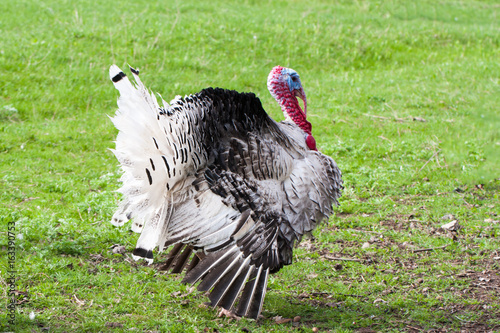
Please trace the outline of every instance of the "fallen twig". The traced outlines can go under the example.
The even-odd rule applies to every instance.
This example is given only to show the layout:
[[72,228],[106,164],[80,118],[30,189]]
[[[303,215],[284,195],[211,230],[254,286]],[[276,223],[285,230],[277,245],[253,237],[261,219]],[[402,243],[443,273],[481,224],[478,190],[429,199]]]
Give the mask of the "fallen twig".
[[352,297],[363,298],[367,297],[373,293],[369,293],[366,295],[361,295],[351,294],[347,294],[337,293],[337,295],[339,295],[347,297]]
[[419,328],[408,325],[407,326],[408,328],[419,331],[420,332],[424,331],[423,330]]
[[[393,118],[381,116],[374,115],[368,114],[364,114],[362,115],[366,116],[379,119],[386,120],[392,120],[396,121],[401,122],[407,121],[407,119],[401,118],[397,118],[395,115]],[[409,118],[413,119],[412,117]]]
[[448,244],[443,246],[431,248],[417,249],[416,249],[411,252],[421,252],[432,251],[438,249],[443,249],[450,245]]
[[351,231],[359,233],[371,233],[379,235],[383,235],[382,234],[381,232],[372,231],[368,230],[364,230],[350,229],[344,229],[347,231]]
[[392,118],[385,117],[381,116],[366,114],[363,114],[363,115],[379,119],[390,120],[392,120]]
[[417,174],[424,169],[427,164],[435,157],[437,156],[437,154],[442,150],[440,149],[438,150],[432,155],[430,159],[426,161],[426,163],[414,174]]
[[391,145],[390,152],[394,151],[393,150],[393,142],[390,140],[381,135],[377,137],[380,137],[378,138],[388,141]]
[[473,205],[469,203],[464,199],[462,197],[462,199],[466,205],[466,206],[470,208],[471,207],[473,207]]
[[79,208],[77,206],[77,211],[82,222],[85,222],[82,216]]
[[329,256],[325,256],[323,257],[329,260],[333,260],[346,261],[353,261],[360,262],[364,261],[361,259],[349,258],[335,257]]
[[489,288],[494,288],[489,286],[476,283],[472,283],[472,285],[479,287],[486,290]]

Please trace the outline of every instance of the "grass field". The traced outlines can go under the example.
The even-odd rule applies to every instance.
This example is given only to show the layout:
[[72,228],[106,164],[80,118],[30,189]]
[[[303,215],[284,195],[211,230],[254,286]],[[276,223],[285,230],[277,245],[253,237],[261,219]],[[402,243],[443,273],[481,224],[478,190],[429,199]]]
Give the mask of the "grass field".
[[[81,1],[1,1],[0,6],[0,295],[0,331],[35,332],[282,332],[292,331],[359,332],[500,332],[500,84],[500,6],[498,1],[238,1]],[[217,311],[203,307],[206,297],[180,282],[180,277],[158,272],[156,268],[130,259],[138,235],[108,222],[118,201],[119,169],[111,151],[116,132],[108,116],[115,112],[117,94],[107,76],[112,63],[139,67],[143,81],[167,100],[212,86],[255,92],[275,120],[283,117],[266,89],[267,74],[274,65],[290,66],[299,72],[308,97],[308,110],[319,149],[334,158],[343,172],[345,190],[335,215],[296,249],[296,261],[271,278],[261,321],[216,319]],[[9,235],[15,245],[15,285],[10,285]],[[8,323],[9,288],[15,287],[15,326]],[[454,220],[462,227],[452,232],[440,227]],[[113,244],[126,246],[126,254],[113,254]],[[282,320],[301,316],[298,322]]]

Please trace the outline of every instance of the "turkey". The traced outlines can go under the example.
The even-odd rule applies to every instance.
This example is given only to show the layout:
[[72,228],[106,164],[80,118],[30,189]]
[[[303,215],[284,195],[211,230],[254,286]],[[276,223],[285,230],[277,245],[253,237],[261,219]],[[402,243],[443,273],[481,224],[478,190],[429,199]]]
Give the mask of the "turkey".
[[[257,319],[261,312],[269,275],[292,263],[292,251],[303,235],[309,233],[321,222],[331,215],[343,188],[340,171],[333,159],[319,152],[311,132],[311,123],[306,119],[307,99],[298,74],[292,69],[276,66],[269,74],[267,84],[269,91],[279,104],[286,119],[278,123],[266,114],[259,99],[253,94],[215,88],[209,88],[183,98],[177,95],[169,104],[160,97],[162,104],[141,82],[138,70],[130,68],[136,84],[131,83],[123,71],[113,64],[110,69],[110,78],[119,92],[118,109],[111,119],[118,130],[114,152],[123,172],[120,190],[124,199],[110,221],[118,227],[132,219],[132,230],[140,233],[133,255],[136,260],[142,258],[152,263],[154,250],[170,250],[161,268],[176,273],[186,272],[182,282],[193,284],[198,283],[198,290],[208,292],[211,307],[219,306],[237,315]],[[303,99],[303,109],[296,98]]]

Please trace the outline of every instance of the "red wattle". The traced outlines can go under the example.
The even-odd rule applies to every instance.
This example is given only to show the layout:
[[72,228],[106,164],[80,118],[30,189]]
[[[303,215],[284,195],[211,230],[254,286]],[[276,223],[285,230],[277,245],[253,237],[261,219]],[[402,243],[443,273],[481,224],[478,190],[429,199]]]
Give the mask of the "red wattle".
[[306,143],[309,148],[309,149],[317,151],[316,142],[313,136],[312,135],[308,135],[306,138]]

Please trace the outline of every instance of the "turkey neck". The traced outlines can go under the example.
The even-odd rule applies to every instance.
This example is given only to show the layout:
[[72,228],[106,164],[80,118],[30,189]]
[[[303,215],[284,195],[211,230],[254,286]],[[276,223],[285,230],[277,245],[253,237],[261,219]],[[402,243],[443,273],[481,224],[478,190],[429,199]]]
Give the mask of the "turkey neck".
[[311,133],[312,127],[311,123],[307,121],[305,112],[303,112],[295,95],[301,95],[304,101],[304,111],[307,107],[306,97],[303,88],[301,88],[299,93],[295,90],[291,92],[288,90],[283,91],[282,98],[277,99],[281,107],[286,119],[291,120],[301,128],[306,134],[306,143],[308,147],[312,150],[317,151],[316,142],[314,138]]
[[[271,81],[268,87],[271,94],[276,99],[279,104],[286,119],[291,120],[296,124],[306,133],[310,135],[312,128],[311,123],[307,121],[305,112],[301,108],[299,104],[298,100],[294,91],[290,91],[288,87],[284,84],[280,82],[275,82]],[[304,100],[304,108],[306,111],[307,105],[305,93],[301,87],[300,95],[301,94]]]
[[[278,99],[278,101],[284,114],[285,118],[292,120],[296,124],[307,134],[311,135],[312,126],[310,122],[306,118],[306,114],[302,110],[299,104],[298,100],[293,94],[293,92],[286,91],[281,99]],[[305,95],[304,96],[304,108],[306,108],[306,104]]]

